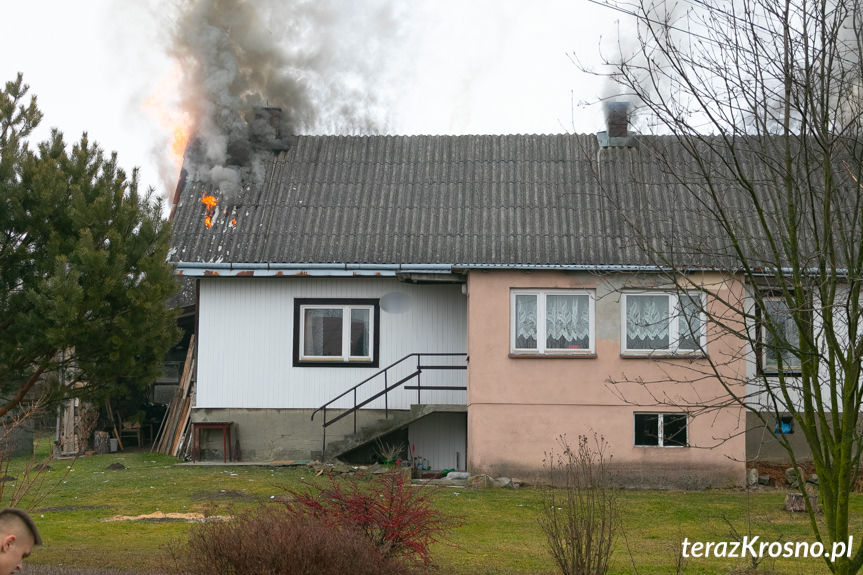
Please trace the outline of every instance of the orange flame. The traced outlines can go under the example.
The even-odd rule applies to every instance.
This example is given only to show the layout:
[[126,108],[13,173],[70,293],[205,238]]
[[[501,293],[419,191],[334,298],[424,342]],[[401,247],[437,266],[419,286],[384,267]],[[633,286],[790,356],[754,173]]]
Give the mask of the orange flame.
[[143,103],[142,107],[158,124],[164,133],[164,137],[169,141],[166,157],[160,158],[160,162],[165,168],[165,172],[173,170],[173,174],[165,174],[166,184],[169,188],[173,184],[166,180],[171,180],[175,183],[182,167],[183,157],[192,129],[192,118],[188,112],[183,110],[179,95],[180,91],[181,67],[177,63],[159,82],[154,90]]
[[215,208],[218,203],[217,198],[211,195],[204,193],[202,196],[201,201],[207,208],[207,214],[204,221],[207,228],[210,228],[212,224],[212,216],[214,212]]
[[206,192],[202,197],[201,202],[207,206],[208,211],[214,210],[218,202],[217,198],[211,195],[207,195]]

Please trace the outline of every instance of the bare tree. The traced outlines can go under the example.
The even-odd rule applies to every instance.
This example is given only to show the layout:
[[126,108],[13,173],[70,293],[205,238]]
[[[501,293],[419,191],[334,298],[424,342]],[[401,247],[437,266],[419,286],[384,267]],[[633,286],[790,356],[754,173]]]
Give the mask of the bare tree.
[[[863,337],[863,160],[863,3],[859,0],[688,0],[669,7],[663,2],[637,1],[614,6],[636,17],[635,50],[607,57],[608,77],[622,87],[621,94],[635,102],[653,135],[635,138],[641,161],[613,181],[606,175],[612,167],[598,166],[606,196],[621,207],[621,216],[639,239],[639,246],[707,321],[705,360],[692,366],[708,366],[702,376],[720,378],[730,400],[743,405],[765,421],[786,417],[806,439],[807,454],[797,453],[787,435],[775,435],[799,473],[799,457],[811,458],[818,475],[823,521],[816,520],[816,510],[808,507],[813,534],[823,545],[848,541],[850,496],[860,465]],[[825,558],[833,574],[856,574],[863,563],[863,545],[851,557]],[[703,285],[699,272],[709,269],[723,272],[728,290]],[[740,345],[717,350],[716,341],[731,335]],[[623,191],[638,188],[638,210]],[[725,369],[735,359],[747,367],[742,370]]]

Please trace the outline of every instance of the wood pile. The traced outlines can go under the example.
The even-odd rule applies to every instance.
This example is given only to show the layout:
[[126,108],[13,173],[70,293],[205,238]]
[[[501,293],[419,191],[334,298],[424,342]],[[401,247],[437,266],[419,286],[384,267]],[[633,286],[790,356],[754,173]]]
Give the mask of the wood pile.
[[180,383],[168,408],[156,438],[153,449],[157,452],[180,457],[188,449],[191,406],[191,399],[193,388],[192,382],[195,364],[195,334],[191,338]]

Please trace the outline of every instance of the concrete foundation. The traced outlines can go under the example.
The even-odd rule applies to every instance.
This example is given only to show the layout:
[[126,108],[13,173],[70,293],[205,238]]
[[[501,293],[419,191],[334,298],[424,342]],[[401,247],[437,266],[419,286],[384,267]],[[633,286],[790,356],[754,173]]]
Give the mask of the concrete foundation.
[[786,450],[777,440],[778,434],[783,434],[789,440],[798,461],[803,462],[811,461],[811,451],[802,432],[798,427],[796,422],[789,424],[786,418],[781,416],[777,419],[776,414],[762,413],[765,423],[759,418],[759,414],[747,412],[746,421],[747,425],[746,440],[746,457],[748,461],[757,461],[780,464],[790,464],[790,459]]
[[[223,409],[197,408],[192,411],[192,421],[233,421],[232,433],[235,455],[238,444],[240,457],[246,462],[266,462],[290,460],[313,460],[322,458],[323,439],[322,416],[320,412],[311,420],[312,409]],[[202,437],[202,460],[218,460],[223,458],[223,444],[221,432],[205,430]],[[351,414],[326,429],[327,443],[339,441],[354,433],[354,415]],[[360,410],[356,415],[356,425],[358,430],[384,418],[384,410]],[[341,412],[335,410],[326,412],[329,420]]]

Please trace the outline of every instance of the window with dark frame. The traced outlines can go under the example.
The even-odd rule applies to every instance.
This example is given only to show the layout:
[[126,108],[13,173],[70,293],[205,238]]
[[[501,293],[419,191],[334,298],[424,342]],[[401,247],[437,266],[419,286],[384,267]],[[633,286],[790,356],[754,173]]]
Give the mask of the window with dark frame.
[[634,446],[675,447],[688,447],[688,414],[682,413],[635,413],[634,418]]
[[366,367],[377,367],[379,362],[379,299],[296,299],[294,307],[294,366],[323,366],[332,367],[343,366]]
[[764,297],[760,307],[756,309],[757,331],[758,367],[762,374],[778,374],[780,370],[786,374],[793,374],[799,372],[801,368],[800,358],[795,354],[795,350],[799,350],[800,342],[800,334],[789,307],[785,299],[780,297]]

